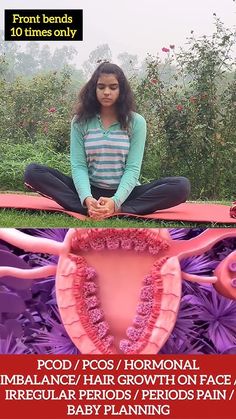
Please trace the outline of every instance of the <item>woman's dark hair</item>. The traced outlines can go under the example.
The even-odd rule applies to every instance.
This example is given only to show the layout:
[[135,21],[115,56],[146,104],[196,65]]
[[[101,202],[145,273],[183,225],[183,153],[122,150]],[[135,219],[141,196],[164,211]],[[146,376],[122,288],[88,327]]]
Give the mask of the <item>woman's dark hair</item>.
[[117,116],[120,123],[122,129],[128,129],[132,117],[132,113],[135,109],[134,97],[129,84],[122,70],[118,65],[107,62],[102,62],[97,68],[94,72],[90,79],[81,90],[74,108],[74,113],[79,121],[85,121],[90,119],[94,117],[100,110],[100,104],[97,99],[96,94],[97,81],[102,74],[114,74],[118,80],[119,86],[119,96],[116,103]]

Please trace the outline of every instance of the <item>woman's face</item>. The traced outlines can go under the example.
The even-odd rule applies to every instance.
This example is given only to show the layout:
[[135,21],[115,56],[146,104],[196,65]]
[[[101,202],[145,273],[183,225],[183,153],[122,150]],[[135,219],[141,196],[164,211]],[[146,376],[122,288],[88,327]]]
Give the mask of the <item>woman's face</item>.
[[119,96],[119,83],[115,75],[113,74],[105,74],[105,73],[100,75],[97,82],[96,90],[96,94],[98,102],[100,103],[102,107],[109,107],[113,106],[116,102]]

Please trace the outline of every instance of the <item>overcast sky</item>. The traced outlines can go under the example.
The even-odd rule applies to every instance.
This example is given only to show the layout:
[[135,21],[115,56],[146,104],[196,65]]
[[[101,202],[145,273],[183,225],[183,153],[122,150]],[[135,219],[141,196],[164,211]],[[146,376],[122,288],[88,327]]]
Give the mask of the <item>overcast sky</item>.
[[70,44],[77,49],[78,53],[76,61],[79,67],[88,57],[89,53],[99,45],[105,43],[109,44],[115,61],[118,54],[125,51],[131,54],[137,54],[140,60],[146,57],[147,53],[162,55],[161,48],[173,44],[177,47],[184,46],[186,39],[192,29],[199,36],[204,34],[209,35],[213,32],[213,12],[229,27],[235,27],[236,17],[236,3],[231,0],[115,0],[40,0],[36,1],[28,0],[0,0],[1,13],[0,18],[0,28],[3,28],[4,9],[30,9],[34,8],[45,9],[84,9],[84,40],[72,42],[48,42],[49,46],[57,47]]

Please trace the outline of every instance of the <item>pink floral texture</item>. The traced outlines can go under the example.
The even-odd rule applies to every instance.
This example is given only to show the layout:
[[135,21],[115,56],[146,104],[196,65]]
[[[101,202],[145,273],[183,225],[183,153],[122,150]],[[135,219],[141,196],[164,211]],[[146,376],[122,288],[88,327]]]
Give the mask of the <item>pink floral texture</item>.
[[197,100],[198,99],[194,96],[191,96],[189,99],[189,100],[191,103],[195,103]]
[[158,82],[158,80],[154,78],[153,77],[150,81],[151,84],[156,85]]

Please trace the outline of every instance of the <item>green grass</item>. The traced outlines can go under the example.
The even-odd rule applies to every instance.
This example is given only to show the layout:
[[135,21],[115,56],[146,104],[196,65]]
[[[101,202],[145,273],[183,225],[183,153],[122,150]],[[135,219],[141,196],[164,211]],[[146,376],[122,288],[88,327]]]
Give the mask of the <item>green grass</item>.
[[[69,215],[64,213],[43,211],[12,209],[4,209],[0,209],[0,227],[31,228],[64,228],[77,227],[90,228],[94,227],[113,228],[125,228],[129,227],[140,228],[172,228],[170,227],[184,228],[188,227],[192,228],[201,226],[206,227],[236,227],[235,224],[200,223],[196,223],[179,221],[147,220],[141,218],[137,219],[137,218],[114,217],[101,221],[97,221],[89,219],[83,221],[76,219]],[[230,201],[207,201],[207,203],[213,203],[227,205],[231,205]],[[3,191],[6,193],[18,193],[15,191]],[[32,195],[32,192],[25,192],[23,193]],[[204,201],[190,201],[193,202],[200,202],[204,203]]]
[[56,213],[55,212],[51,213],[44,211],[16,210],[14,209],[0,209],[0,227],[37,228],[64,228],[77,227],[90,228],[94,227],[115,228],[125,228],[129,227],[140,228],[159,228],[172,227],[183,228],[188,227],[192,228],[201,226],[206,227],[235,227],[235,224],[221,224],[211,223],[213,224],[205,223],[197,223],[169,221],[149,220],[138,219],[134,218],[116,217],[101,221],[95,221],[90,219],[83,221],[74,218],[66,214]]

